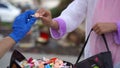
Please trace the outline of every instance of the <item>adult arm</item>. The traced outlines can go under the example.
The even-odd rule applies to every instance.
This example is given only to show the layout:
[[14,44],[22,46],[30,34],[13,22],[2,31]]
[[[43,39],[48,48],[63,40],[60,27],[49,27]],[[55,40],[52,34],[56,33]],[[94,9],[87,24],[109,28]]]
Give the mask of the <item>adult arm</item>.
[[8,36],[6,37],[0,41],[0,58],[11,48],[13,47],[16,42],[10,37]]
[[14,21],[12,29],[14,30],[9,34],[10,35],[6,37],[0,41],[0,59],[11,47],[15,46],[13,45],[20,41],[24,36],[25,38],[25,36],[27,33],[29,31],[36,20],[37,19],[30,16],[32,15],[36,12],[32,10],[28,10],[30,11],[27,11],[23,13],[16,17],[15,21]]

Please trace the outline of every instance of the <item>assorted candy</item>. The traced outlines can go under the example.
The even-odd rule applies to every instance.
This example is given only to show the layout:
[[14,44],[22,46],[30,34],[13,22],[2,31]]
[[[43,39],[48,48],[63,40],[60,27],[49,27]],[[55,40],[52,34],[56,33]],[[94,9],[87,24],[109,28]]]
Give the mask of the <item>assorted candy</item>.
[[67,63],[65,63],[61,60],[57,58],[54,58],[48,59],[44,57],[41,59],[37,59],[29,58],[28,60],[24,60],[20,62],[16,61],[21,67],[22,68],[73,68],[71,66],[67,66]]

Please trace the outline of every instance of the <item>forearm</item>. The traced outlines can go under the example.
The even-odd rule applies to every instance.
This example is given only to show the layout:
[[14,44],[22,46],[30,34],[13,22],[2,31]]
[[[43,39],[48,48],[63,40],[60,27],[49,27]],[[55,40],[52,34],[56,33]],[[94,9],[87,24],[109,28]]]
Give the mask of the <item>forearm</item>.
[[12,47],[13,47],[15,43],[19,42],[24,36],[25,38],[25,34],[26,35],[29,30],[30,32],[30,30],[32,26],[35,22],[37,19],[38,18],[32,17],[30,16],[36,13],[35,12],[34,10],[29,10],[25,12],[16,17],[16,18],[12,27],[13,29],[13,31],[9,34],[10,35],[4,38],[4,39],[0,41],[0,58]]
[[6,37],[0,41],[0,58],[12,47],[14,47],[12,46],[16,43],[15,42],[11,37],[8,36]]

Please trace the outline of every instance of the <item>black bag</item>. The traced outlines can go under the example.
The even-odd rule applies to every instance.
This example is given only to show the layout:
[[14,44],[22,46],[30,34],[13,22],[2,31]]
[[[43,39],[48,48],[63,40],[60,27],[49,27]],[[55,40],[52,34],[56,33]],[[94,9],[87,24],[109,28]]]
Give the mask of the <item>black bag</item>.
[[106,52],[102,52],[93,56],[86,59],[80,62],[79,61],[84,51],[84,50],[89,38],[92,31],[93,30],[91,30],[88,36],[82,49],[75,64],[74,67],[77,68],[113,68],[112,56],[107,43],[104,33],[102,36],[103,39],[105,43],[107,51]]

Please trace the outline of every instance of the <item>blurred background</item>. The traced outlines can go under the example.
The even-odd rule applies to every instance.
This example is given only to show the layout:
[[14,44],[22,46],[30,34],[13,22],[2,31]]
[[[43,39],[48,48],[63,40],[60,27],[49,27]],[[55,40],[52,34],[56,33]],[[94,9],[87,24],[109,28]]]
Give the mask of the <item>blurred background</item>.
[[[46,57],[50,58],[51,57],[57,57],[63,60],[69,61],[73,63],[75,63],[75,62],[80,51],[84,42],[85,35],[84,26],[85,24],[83,20],[83,24],[81,24],[79,28],[78,28],[72,32],[65,35],[65,36],[58,40],[53,39],[50,35],[49,28],[43,25],[41,21],[42,20],[37,20],[35,24],[34,24],[32,28],[28,33],[28,35],[24,38],[12,48],[10,50],[1,60],[0,58],[0,68],[5,68],[9,63],[10,58],[11,54],[15,48],[16,49],[18,50],[22,53],[28,58],[31,57],[35,58],[35,59],[43,57],[43,56]],[[52,14],[53,19],[54,18],[60,15],[60,13],[74,0],[0,0],[0,40],[9,34],[12,30],[12,24],[14,20],[16,17],[17,16],[23,12],[30,9],[36,10],[41,8],[45,8],[50,10]]]

